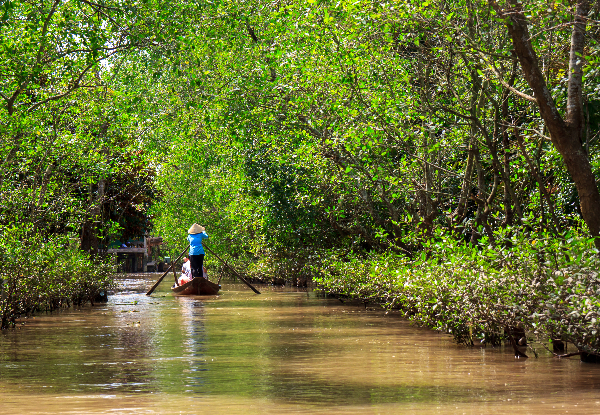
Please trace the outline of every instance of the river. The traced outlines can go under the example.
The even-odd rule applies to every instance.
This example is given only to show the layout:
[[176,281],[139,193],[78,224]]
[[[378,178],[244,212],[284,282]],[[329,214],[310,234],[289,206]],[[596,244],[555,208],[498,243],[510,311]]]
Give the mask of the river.
[[583,364],[577,358],[558,360],[540,348],[540,358],[516,359],[508,348],[467,348],[455,345],[449,336],[413,326],[392,313],[317,297],[311,291],[261,286],[262,295],[257,295],[241,284],[224,284],[221,296],[205,298],[177,298],[170,295],[166,281],[150,298],[144,294],[157,278],[156,274],[122,279],[119,290],[109,298],[109,303],[34,316],[16,328],[0,333],[0,414],[264,414],[522,414],[600,414],[600,365]]

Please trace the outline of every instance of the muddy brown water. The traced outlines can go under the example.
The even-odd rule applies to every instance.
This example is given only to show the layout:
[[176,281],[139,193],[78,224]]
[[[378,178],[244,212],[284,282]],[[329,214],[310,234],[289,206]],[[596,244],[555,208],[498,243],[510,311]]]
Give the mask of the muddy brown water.
[[321,298],[307,291],[259,286],[262,295],[256,295],[243,285],[224,284],[220,297],[175,298],[170,295],[166,282],[150,297],[143,295],[156,279],[156,274],[121,280],[121,289],[105,304],[36,316],[17,328],[0,333],[0,414],[204,414],[492,414],[600,414],[600,365],[583,364],[576,359],[557,360],[541,349],[540,358],[516,359],[507,348],[466,348],[455,345],[449,336],[415,327],[393,314]]

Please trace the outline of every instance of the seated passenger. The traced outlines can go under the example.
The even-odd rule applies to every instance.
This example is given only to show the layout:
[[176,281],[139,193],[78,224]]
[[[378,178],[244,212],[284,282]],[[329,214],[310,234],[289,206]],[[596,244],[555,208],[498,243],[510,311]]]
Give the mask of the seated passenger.
[[192,280],[192,275],[189,258],[185,257],[187,258],[184,258],[184,263],[182,267],[181,274],[181,275],[178,280],[178,283],[180,286]]

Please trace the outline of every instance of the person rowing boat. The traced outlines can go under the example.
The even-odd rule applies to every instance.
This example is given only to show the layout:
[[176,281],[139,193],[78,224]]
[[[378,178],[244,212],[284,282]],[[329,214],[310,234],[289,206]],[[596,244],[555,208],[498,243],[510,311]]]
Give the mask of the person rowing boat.
[[203,277],[203,265],[205,256],[205,252],[202,243],[202,239],[209,239],[204,227],[194,223],[188,231],[188,236],[187,238],[190,245],[189,256],[192,279]]

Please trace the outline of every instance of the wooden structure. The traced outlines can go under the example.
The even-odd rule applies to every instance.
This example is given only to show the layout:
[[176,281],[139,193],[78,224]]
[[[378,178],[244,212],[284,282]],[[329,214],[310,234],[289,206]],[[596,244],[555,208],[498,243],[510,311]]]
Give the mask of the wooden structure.
[[110,254],[117,254],[117,260],[125,264],[125,272],[148,272],[148,266],[155,266],[155,262],[151,259],[152,249],[153,246],[159,246],[164,240],[160,237],[145,237],[144,235],[143,240],[133,241],[132,246],[116,248],[106,250]]

